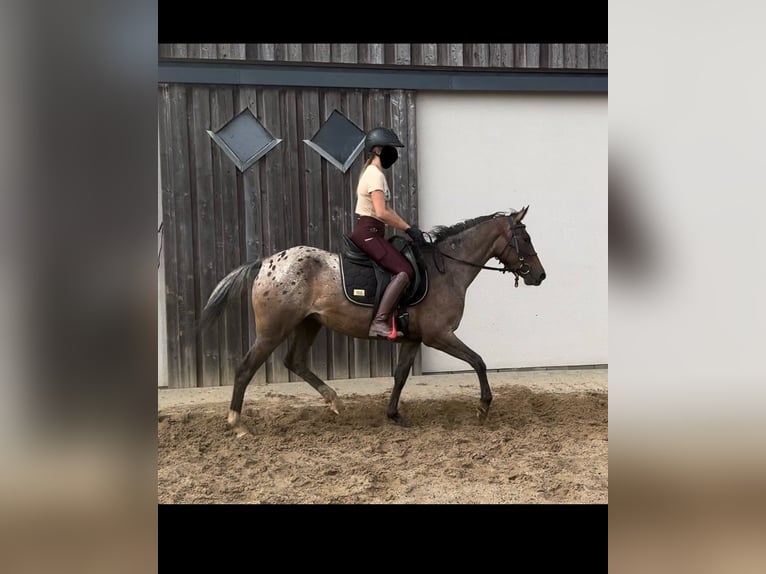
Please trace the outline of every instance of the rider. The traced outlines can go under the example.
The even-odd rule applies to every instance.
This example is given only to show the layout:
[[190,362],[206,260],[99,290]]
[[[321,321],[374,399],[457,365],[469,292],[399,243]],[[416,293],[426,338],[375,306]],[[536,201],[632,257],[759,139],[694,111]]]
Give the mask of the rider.
[[382,267],[392,272],[393,276],[381,298],[377,313],[371,323],[368,335],[372,337],[384,337],[394,341],[402,334],[396,331],[393,311],[401,296],[414,278],[414,271],[407,259],[392,246],[385,238],[385,224],[404,231],[418,245],[425,243],[422,230],[410,225],[387,204],[390,199],[390,190],[383,170],[389,169],[399,158],[397,147],[404,147],[397,136],[391,129],[380,127],[371,130],[366,136],[365,143],[366,159],[362,169],[357,188],[357,202],[355,212],[359,216],[351,237],[354,243]]

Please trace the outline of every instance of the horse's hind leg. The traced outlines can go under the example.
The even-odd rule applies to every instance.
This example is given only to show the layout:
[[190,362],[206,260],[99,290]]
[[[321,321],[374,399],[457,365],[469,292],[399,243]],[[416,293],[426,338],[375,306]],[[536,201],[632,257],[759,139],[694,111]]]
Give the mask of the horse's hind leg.
[[307,316],[294,331],[294,337],[284,361],[285,366],[303,379],[321,394],[330,406],[332,411],[339,415],[341,406],[336,391],[329,386],[308,368],[308,353],[311,346],[322,326],[319,322]]
[[240,417],[246,389],[257,370],[267,359],[282,339],[276,341],[266,338],[259,337],[246,355],[236,372],[234,387],[227,420],[230,427],[236,432],[238,437],[250,433],[241,422]]

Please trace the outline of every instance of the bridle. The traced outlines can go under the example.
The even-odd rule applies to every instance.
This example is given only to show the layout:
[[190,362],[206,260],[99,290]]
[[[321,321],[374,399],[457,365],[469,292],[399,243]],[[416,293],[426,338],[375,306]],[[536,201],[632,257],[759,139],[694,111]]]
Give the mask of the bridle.
[[[456,258],[436,248],[434,252],[434,263],[436,267],[442,274],[446,271],[439,269],[435,256],[436,252],[448,258],[461,263],[482,269],[499,271],[503,273],[512,272],[515,276],[514,286],[518,287],[520,275],[526,275],[531,271],[531,267],[526,263],[518,244],[518,239],[516,235],[516,230],[521,230],[525,229],[525,225],[520,223],[514,223],[509,221],[511,233],[508,242],[500,255],[496,257],[504,266],[502,267],[494,267],[477,264]],[[503,262],[503,255],[512,247],[515,249],[519,265],[513,269]],[[526,253],[530,256],[535,256],[536,252]]]

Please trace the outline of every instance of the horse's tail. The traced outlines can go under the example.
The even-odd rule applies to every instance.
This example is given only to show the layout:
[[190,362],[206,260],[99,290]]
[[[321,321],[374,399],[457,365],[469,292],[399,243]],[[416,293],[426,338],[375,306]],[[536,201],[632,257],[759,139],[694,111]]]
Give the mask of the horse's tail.
[[199,323],[199,329],[203,330],[209,327],[221,314],[225,308],[232,294],[238,296],[250,287],[255,276],[257,276],[262,264],[260,259],[236,268],[220,281],[211,294],[203,310]]

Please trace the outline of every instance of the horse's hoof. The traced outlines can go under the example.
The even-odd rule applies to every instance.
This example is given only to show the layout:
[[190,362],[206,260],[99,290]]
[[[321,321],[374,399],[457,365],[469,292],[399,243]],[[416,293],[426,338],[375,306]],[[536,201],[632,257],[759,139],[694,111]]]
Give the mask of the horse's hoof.
[[238,426],[232,429],[236,434],[236,438],[241,438],[245,436],[253,434],[247,429],[247,428],[241,425]]
[[330,408],[331,411],[337,415],[340,415],[343,407],[342,404],[338,398],[331,400],[329,404]]
[[388,416],[389,421],[394,424],[398,426],[404,427],[406,428],[411,426],[410,422],[407,418],[403,417],[397,413],[392,416]]
[[479,422],[479,423],[483,424],[486,420],[489,412],[487,408],[483,407],[478,407],[477,410],[477,415]]

